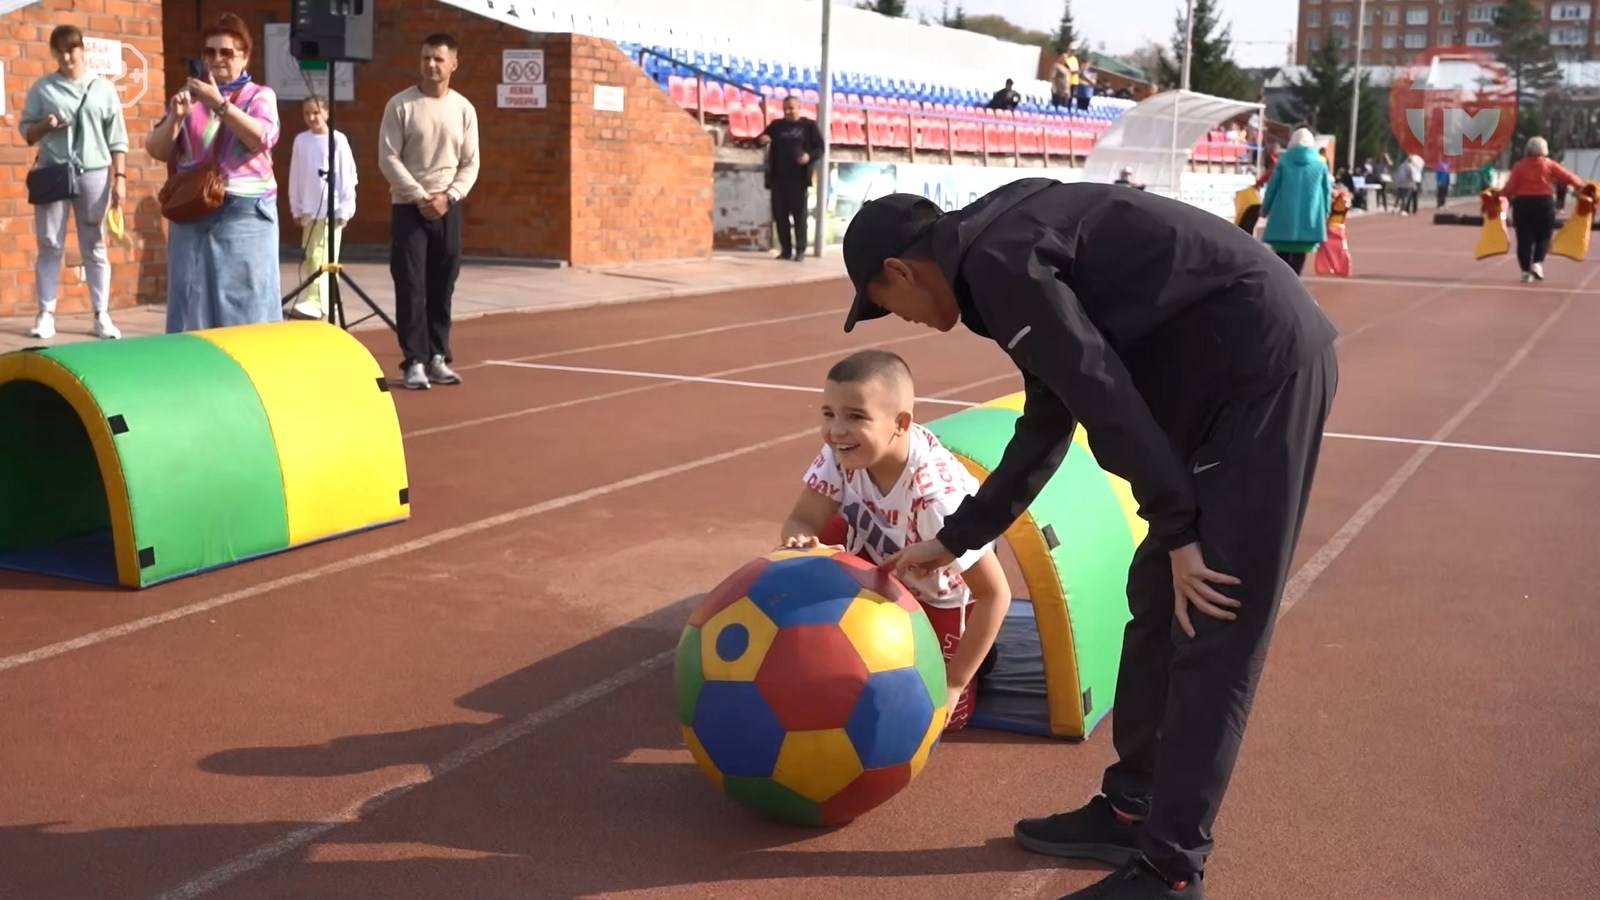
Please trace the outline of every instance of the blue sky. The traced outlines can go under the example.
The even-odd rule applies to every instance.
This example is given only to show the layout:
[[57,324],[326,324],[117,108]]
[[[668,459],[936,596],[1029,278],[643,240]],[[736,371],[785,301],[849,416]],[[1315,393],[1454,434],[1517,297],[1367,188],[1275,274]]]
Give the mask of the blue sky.
[[[1174,19],[1185,9],[1184,0],[1073,0],[1074,24],[1098,46],[1103,40],[1109,53],[1125,53],[1153,39],[1166,45],[1172,36]],[[1296,24],[1298,4],[1293,0],[1218,0],[1221,17],[1232,26],[1236,61],[1245,66],[1280,65],[1286,61]],[[962,5],[969,14],[998,14],[1026,27],[1054,32],[1063,7],[1062,0],[963,0]],[[912,10],[937,18],[943,8],[943,0],[910,0]]]

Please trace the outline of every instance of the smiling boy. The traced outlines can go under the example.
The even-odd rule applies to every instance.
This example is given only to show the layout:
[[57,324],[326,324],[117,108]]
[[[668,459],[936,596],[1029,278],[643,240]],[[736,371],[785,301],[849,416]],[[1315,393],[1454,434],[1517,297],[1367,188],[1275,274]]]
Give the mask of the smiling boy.
[[[910,369],[898,354],[867,349],[840,360],[827,374],[821,407],[823,446],[806,473],[802,492],[782,529],[780,543],[787,547],[817,546],[839,516],[845,523],[844,549],[878,565],[905,547],[938,534],[945,517],[978,488],[974,478],[928,429],[913,422],[914,389]],[[1010,588],[990,542],[983,544],[936,569],[905,576],[904,583],[921,604],[937,634],[946,663],[948,700],[946,731],[964,728],[975,704],[975,679],[988,658],[1011,601]]]

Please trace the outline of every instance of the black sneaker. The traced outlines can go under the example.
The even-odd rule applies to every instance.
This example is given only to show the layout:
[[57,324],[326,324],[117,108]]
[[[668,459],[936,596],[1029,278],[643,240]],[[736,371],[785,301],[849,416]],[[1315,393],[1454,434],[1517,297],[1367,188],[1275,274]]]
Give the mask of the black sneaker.
[[1097,795],[1080,809],[1045,817],[1019,820],[1014,827],[1014,836],[1019,844],[1030,851],[1065,858],[1092,859],[1116,865],[1121,865],[1140,855],[1138,844],[1140,829],[1138,822],[1128,823],[1120,819],[1105,795]]
[[1124,864],[1116,871],[1095,884],[1064,896],[1059,900],[1203,900],[1203,877],[1198,875],[1181,881],[1169,881],[1140,855]]

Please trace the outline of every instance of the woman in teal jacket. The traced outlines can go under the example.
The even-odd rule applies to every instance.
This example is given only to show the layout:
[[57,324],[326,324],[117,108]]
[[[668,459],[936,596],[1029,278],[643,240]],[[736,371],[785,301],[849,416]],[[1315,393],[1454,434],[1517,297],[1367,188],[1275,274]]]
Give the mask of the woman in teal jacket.
[[1289,148],[1282,153],[1266,186],[1261,211],[1267,222],[1263,238],[1297,275],[1301,273],[1306,256],[1325,240],[1327,223],[1331,208],[1331,180],[1327,164],[1316,151],[1314,134],[1303,128],[1293,132]]

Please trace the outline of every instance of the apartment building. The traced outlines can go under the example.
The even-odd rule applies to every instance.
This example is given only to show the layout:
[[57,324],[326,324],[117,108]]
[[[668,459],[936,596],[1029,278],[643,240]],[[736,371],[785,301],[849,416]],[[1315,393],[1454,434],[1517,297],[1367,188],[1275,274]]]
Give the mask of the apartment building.
[[[1362,63],[1378,66],[1399,65],[1434,48],[1465,46],[1492,50],[1496,43],[1490,28],[1501,0],[1366,0],[1361,40]],[[1595,17],[1600,0],[1532,0],[1543,12],[1543,25],[1560,60],[1569,61],[1600,60],[1600,20]],[[1343,50],[1347,58],[1353,58],[1360,0],[1299,0],[1297,62],[1304,65],[1317,50],[1330,43]]]

